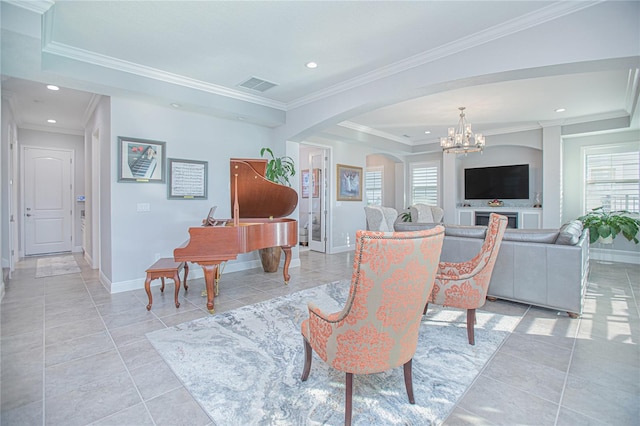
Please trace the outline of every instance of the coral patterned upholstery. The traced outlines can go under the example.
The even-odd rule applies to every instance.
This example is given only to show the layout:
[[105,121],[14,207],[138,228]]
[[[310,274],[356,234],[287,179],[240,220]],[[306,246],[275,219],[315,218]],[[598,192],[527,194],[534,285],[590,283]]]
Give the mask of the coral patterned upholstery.
[[[479,253],[471,260],[459,263],[445,262],[440,261],[429,303],[458,308],[467,309],[467,327],[469,343],[474,344],[475,309],[484,305],[492,273],[507,224],[507,217],[493,213],[491,213],[484,242]],[[426,314],[427,305],[424,310]]]
[[438,226],[432,229],[410,232],[389,232],[357,231],[355,255],[349,294],[343,311],[327,314],[312,303],[308,303],[309,319],[303,321],[301,327],[305,348],[305,363],[302,380],[306,380],[309,374],[313,349],[321,359],[337,370],[346,372],[346,393],[345,424],[351,424],[351,403],[352,375],[377,373],[403,365],[409,402],[414,403],[411,381],[411,361],[416,350],[422,311],[432,289],[444,237],[444,227]]

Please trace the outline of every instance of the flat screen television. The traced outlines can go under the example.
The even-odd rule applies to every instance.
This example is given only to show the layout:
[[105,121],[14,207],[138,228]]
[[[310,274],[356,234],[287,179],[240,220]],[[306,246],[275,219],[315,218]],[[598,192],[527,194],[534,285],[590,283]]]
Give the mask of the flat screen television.
[[485,199],[489,200],[498,199],[529,199],[529,164],[522,164],[520,165],[514,165],[465,169],[465,178],[464,183],[465,195],[465,199],[470,200]]

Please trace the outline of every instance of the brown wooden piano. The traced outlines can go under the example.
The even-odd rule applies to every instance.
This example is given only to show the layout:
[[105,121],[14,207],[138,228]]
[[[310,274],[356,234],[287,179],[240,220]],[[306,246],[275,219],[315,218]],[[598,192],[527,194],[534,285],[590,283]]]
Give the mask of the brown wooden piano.
[[269,181],[265,177],[267,159],[230,159],[231,198],[233,219],[215,220],[216,227],[207,222],[202,226],[188,228],[189,240],[174,250],[174,258],[176,262],[186,261],[199,264],[203,267],[207,293],[207,309],[214,314],[215,281],[217,277],[220,263],[237,258],[238,253],[245,253],[264,248],[280,246],[285,254],[283,273],[285,284],[290,280],[288,270],[291,259],[291,248],[297,244],[298,233],[296,220],[285,218],[295,210],[298,202],[298,194],[292,188]]

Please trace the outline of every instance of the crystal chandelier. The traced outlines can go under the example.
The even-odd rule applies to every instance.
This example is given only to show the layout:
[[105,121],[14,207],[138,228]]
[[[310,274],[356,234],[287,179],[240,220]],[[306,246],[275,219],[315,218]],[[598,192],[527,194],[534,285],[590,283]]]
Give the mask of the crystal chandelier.
[[459,154],[466,154],[472,152],[482,152],[485,145],[485,138],[481,133],[474,134],[471,129],[471,124],[466,123],[464,111],[466,107],[459,107],[460,113],[460,118],[458,124],[457,129],[452,127],[448,129],[448,133],[447,137],[441,137],[441,145],[443,152]]

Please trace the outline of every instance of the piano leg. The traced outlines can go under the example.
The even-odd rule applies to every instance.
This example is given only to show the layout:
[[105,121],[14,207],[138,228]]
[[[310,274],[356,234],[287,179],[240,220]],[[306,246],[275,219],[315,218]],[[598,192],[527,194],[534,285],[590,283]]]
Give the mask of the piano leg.
[[291,262],[292,256],[292,252],[291,247],[281,247],[283,251],[285,254],[285,260],[283,270],[284,281],[286,285],[288,284],[290,279],[290,275],[288,272],[289,266]]
[[206,287],[207,295],[207,308],[210,314],[215,314],[214,304],[215,282],[217,275],[219,264],[210,264],[201,264],[203,269]]

